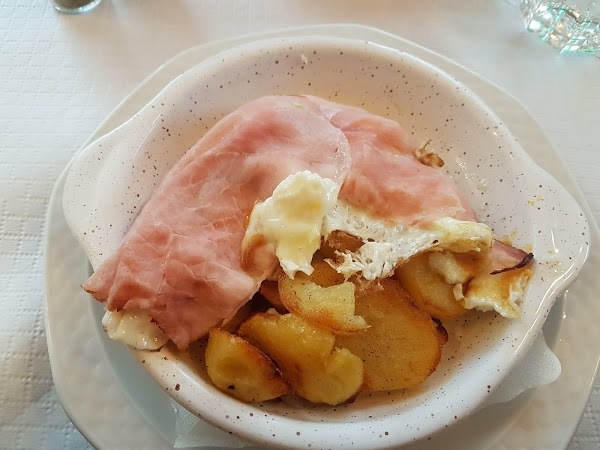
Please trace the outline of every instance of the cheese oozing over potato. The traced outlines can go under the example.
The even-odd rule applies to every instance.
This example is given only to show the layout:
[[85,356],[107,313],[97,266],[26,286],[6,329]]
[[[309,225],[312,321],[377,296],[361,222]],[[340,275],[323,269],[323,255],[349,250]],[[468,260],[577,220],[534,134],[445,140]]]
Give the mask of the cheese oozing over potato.
[[495,311],[506,318],[518,318],[522,314],[518,305],[524,295],[524,291],[528,281],[529,275],[521,275],[508,285],[508,295],[498,295],[498,291],[488,289],[489,292],[484,292],[479,295],[474,294],[464,297],[464,306],[468,309],[476,309],[482,311]]
[[489,268],[483,267],[474,267],[472,262],[458,260],[455,254],[444,252],[439,253],[431,253],[428,258],[428,264],[434,271],[443,277],[445,282],[453,287],[453,294],[457,301],[461,301],[466,309],[476,309],[482,311],[494,311],[507,318],[516,318],[520,316],[520,308],[518,304],[523,298],[528,281],[532,271],[528,267],[520,268],[492,275]]
[[321,247],[321,232],[323,219],[336,203],[340,187],[333,181],[308,171],[302,171],[287,177],[276,187],[271,197],[262,202],[257,203],[252,210],[243,243],[249,242],[258,235],[263,237],[273,248],[283,270],[291,279],[299,271],[309,275],[313,272],[311,261],[314,253]]
[[521,316],[521,310],[518,304],[523,298],[528,281],[531,275],[531,270],[526,267],[494,275],[486,274],[476,276],[469,284],[464,295],[463,304],[466,309],[476,309],[482,311],[495,311],[504,317],[513,319]]

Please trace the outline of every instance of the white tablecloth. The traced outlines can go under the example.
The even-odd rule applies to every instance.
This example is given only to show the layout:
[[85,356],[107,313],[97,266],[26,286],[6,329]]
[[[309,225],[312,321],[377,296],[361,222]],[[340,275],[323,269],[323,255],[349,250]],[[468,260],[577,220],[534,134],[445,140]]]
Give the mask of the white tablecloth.
[[[0,448],[82,448],[88,445],[65,416],[53,388],[46,347],[42,313],[43,291],[42,232],[46,205],[54,182],[69,159],[95,128],[142,79],[169,58],[193,45],[247,33],[307,24],[350,22],[368,24],[414,41],[448,57],[488,78],[521,100],[546,131],[587,198],[597,221],[600,216],[600,59],[589,56],[561,55],[522,30],[518,11],[504,0],[438,2],[286,0],[214,0],[194,1],[106,0],[93,12],[79,16],[58,15],[47,0],[0,0],[0,342]],[[600,448],[600,387],[597,382],[571,448]]]

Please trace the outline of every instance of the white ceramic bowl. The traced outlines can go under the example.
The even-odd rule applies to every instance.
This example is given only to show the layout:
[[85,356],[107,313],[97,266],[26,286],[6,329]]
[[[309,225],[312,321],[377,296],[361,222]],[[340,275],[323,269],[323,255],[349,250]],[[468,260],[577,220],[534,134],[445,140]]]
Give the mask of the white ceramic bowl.
[[264,40],[228,50],[190,69],[167,86],[156,98],[122,126],[88,146],[74,162],[66,184],[63,204],[67,221],[95,267],[115,249],[163,174],[215,123],[242,103],[267,94],[311,94],[366,108],[372,112],[395,119],[421,141],[432,140],[429,148],[436,150],[446,162],[443,169],[464,189],[482,220],[492,226],[497,236],[511,236],[516,246],[530,247],[536,256],[535,271],[522,305],[522,319],[510,321],[490,313],[473,313],[457,322],[445,322],[450,336],[437,371],[418,389],[360,396],[355,402],[337,407],[316,406],[289,399],[256,405],[242,404],[215,389],[208,380],[200,357],[193,350],[180,354],[168,346],[158,352],[132,352],[179,403],[211,423],[259,443],[288,447],[337,448],[384,448],[420,439],[475,411],[526,352],[541,327],[557,295],[574,279],[586,258],[589,245],[587,222],[578,205],[556,181],[534,164],[491,110],[466,88],[436,68],[405,53],[368,42],[315,36]]

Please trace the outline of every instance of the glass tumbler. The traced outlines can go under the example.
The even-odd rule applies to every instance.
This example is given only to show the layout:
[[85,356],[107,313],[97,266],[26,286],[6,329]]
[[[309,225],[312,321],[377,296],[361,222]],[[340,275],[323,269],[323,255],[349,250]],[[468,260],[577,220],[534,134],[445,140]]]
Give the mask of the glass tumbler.
[[537,0],[520,0],[519,6],[525,22],[526,29],[537,35],[544,41],[562,52],[582,52],[594,54],[600,57],[600,0],[592,1],[577,0],[559,1]]

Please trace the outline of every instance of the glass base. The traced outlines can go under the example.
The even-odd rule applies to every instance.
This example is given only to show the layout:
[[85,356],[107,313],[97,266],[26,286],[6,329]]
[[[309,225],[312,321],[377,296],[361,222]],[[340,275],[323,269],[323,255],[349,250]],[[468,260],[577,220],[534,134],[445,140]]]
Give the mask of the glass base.
[[53,7],[59,11],[63,13],[72,14],[77,14],[84,13],[91,10],[100,4],[102,0],[52,0]]

